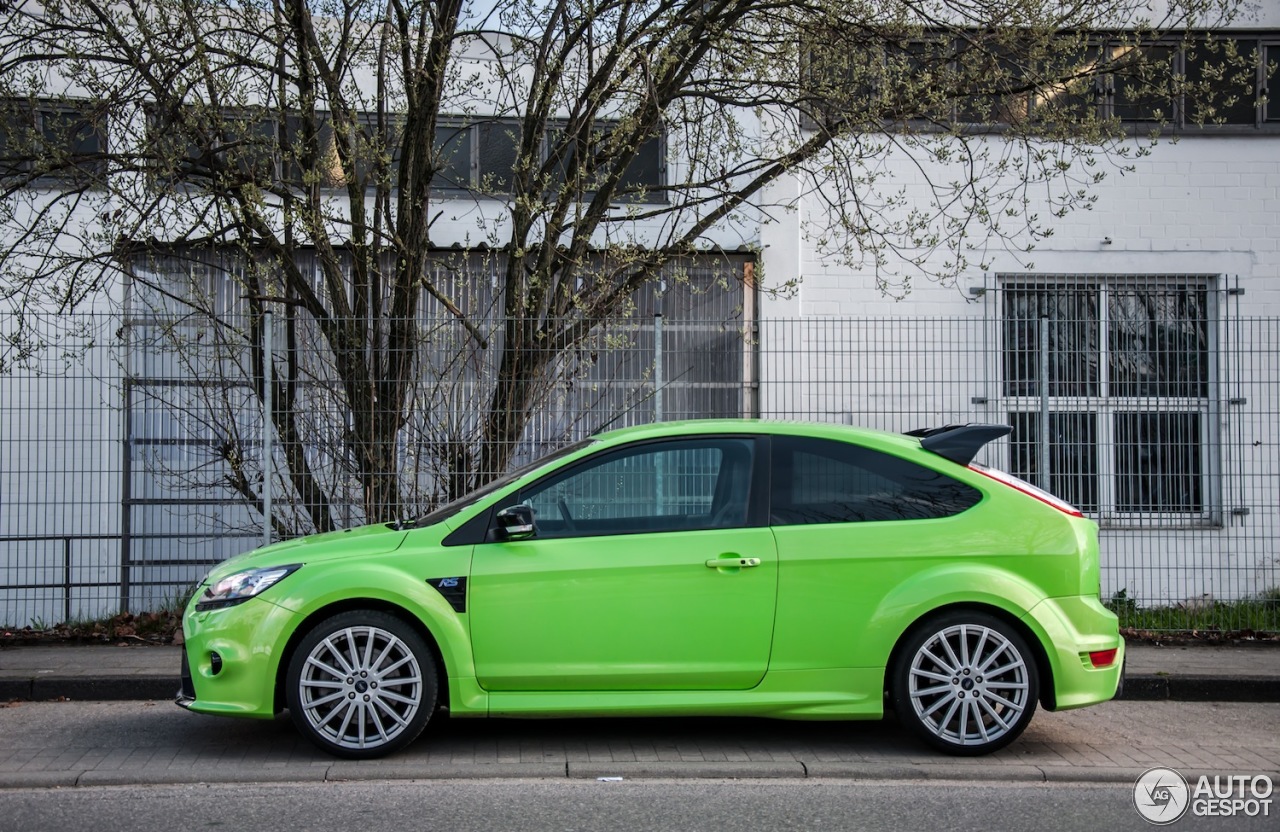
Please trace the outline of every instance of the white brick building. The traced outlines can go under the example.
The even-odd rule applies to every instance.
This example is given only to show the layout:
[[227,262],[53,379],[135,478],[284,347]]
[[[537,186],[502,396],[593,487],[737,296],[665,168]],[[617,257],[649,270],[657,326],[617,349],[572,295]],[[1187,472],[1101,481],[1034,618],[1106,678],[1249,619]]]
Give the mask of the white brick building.
[[[765,282],[799,281],[792,297],[762,297],[761,413],[835,419],[899,430],[952,421],[1012,422],[1013,445],[993,451],[994,461],[1038,481],[1039,410],[1038,315],[1050,315],[1049,425],[1053,438],[1050,487],[1080,504],[1103,524],[1104,595],[1124,589],[1127,596],[1170,603],[1249,596],[1280,585],[1280,431],[1280,351],[1280,113],[1278,72],[1270,65],[1255,107],[1238,110],[1230,127],[1167,129],[1150,154],[1096,186],[1097,204],[1053,222],[1055,233],[1028,254],[996,249],[986,252],[986,269],[974,265],[944,285],[916,276],[900,300],[879,289],[874,272],[836,264],[804,232],[825,210],[796,180],[779,186],[773,196],[795,208],[761,230]],[[1280,4],[1267,3],[1251,28],[1230,33],[1258,46],[1272,66],[1280,56]],[[904,159],[892,178],[912,189],[923,182],[916,166]],[[768,333],[787,332],[786,354],[773,355]],[[1178,330],[1198,346],[1174,343]],[[1049,213],[1043,200],[1031,209]]]

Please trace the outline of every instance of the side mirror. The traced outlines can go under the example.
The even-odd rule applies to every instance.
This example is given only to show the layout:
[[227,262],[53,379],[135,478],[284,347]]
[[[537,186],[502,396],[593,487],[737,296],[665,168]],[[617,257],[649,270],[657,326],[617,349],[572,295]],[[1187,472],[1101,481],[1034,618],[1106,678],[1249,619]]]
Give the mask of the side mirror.
[[510,541],[521,540],[533,537],[536,532],[533,508],[527,505],[520,504],[501,509],[496,516],[498,537],[503,540]]

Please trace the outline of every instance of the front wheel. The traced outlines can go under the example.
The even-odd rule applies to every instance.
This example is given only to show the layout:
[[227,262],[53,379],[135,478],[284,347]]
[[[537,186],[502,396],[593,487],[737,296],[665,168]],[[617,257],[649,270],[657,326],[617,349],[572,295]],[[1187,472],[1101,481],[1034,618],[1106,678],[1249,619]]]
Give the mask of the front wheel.
[[324,750],[341,757],[356,759],[379,757],[405,747],[420,734],[434,710],[437,692],[437,674],[433,655],[422,637],[402,620],[385,612],[365,610],[341,613],[319,623],[301,640],[291,659],[287,675],[287,698],[292,720],[299,731]]
[[953,755],[974,756],[988,753],[1008,745],[1021,734],[1033,716],[1039,694],[1036,662],[1025,640],[1011,626],[996,617],[978,612],[954,612],[940,617],[917,629],[908,639],[893,672],[892,696],[900,721],[931,745]]

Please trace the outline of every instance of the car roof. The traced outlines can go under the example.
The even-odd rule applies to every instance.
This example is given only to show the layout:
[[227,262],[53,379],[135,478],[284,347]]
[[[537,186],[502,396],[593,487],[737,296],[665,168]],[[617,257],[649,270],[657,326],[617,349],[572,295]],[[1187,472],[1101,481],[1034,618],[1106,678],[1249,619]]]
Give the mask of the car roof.
[[618,429],[599,434],[594,438],[609,444],[652,438],[709,434],[764,434],[828,438],[847,441],[855,441],[886,447],[892,446],[907,450],[919,450],[920,439],[901,434],[840,424],[803,421],[748,419],[696,419],[646,424]]

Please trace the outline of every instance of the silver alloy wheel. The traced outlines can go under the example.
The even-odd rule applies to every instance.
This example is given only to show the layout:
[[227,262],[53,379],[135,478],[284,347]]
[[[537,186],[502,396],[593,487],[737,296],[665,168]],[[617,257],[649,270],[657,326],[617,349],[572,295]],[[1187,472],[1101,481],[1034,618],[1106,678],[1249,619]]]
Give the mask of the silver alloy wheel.
[[912,707],[922,726],[939,740],[962,746],[985,746],[998,741],[1017,726],[1029,703],[1030,692],[1029,669],[1017,646],[997,630],[977,624],[957,624],[938,631],[921,645],[912,658],[908,672],[908,693]]
[[348,749],[374,750],[391,742],[407,729],[423,704],[423,675],[417,658],[411,648],[392,632],[375,626],[359,625],[336,630],[320,640],[307,655],[297,685],[299,702],[308,723],[317,733],[336,746]]

